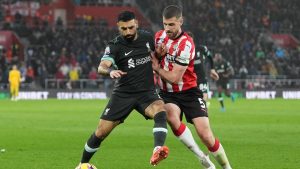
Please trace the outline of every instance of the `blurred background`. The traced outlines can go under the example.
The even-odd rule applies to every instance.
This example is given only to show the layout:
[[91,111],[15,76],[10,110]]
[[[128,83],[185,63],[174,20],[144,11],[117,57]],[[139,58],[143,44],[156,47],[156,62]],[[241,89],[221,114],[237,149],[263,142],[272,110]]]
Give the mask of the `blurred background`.
[[[129,10],[136,13],[141,28],[154,32],[162,28],[161,14],[164,7],[171,4],[176,4],[182,7],[184,18],[184,30],[193,32],[196,46],[205,44],[214,53],[221,53],[233,66],[235,73],[231,81],[231,88],[238,96],[245,97],[249,91],[276,91],[275,97],[291,97],[300,98],[299,88],[300,84],[300,21],[300,3],[296,0],[186,0],[182,1],[178,0],[1,0],[0,9],[0,98],[9,98],[8,83],[8,73],[13,64],[17,64],[22,76],[23,81],[20,91],[25,92],[37,91],[45,92],[36,97],[37,93],[30,93],[37,98],[68,98],[67,93],[58,93],[62,91],[75,92],[89,91],[102,93],[83,94],[79,93],[78,97],[96,98],[109,97],[109,93],[113,83],[110,79],[97,74],[97,68],[108,40],[117,35],[116,22],[116,15],[123,10]],[[210,80],[211,96],[215,88],[214,83]],[[259,97],[259,92],[252,97]],[[268,97],[272,97],[272,94],[267,93]],[[21,97],[26,97],[21,93]]]

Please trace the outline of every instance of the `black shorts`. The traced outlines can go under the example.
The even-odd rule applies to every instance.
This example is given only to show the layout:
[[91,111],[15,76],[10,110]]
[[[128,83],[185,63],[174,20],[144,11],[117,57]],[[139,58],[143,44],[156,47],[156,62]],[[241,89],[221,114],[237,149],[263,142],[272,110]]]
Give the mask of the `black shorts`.
[[192,119],[199,117],[208,117],[206,105],[205,101],[201,98],[203,98],[201,91],[196,87],[185,91],[173,93],[174,92],[166,92],[162,91],[161,90],[160,95],[163,99],[165,103],[172,103],[177,105],[181,110],[181,121],[182,119],[183,114],[184,114],[186,118],[187,122],[192,123]]
[[229,79],[219,79],[217,82],[217,87],[222,87],[224,89],[229,89],[230,87],[229,83]]
[[123,122],[134,109],[138,111],[141,114],[147,119],[149,119],[150,118],[145,115],[145,109],[152,103],[157,100],[162,100],[159,96],[157,92],[154,90],[152,91],[142,92],[134,94],[120,93],[113,93],[100,118],[105,120],[112,121],[119,121]]

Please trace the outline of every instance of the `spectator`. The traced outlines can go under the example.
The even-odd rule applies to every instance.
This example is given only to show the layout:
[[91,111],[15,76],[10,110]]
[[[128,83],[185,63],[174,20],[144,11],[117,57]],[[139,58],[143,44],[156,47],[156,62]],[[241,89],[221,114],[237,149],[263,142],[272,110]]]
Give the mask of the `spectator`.
[[[239,75],[241,79],[246,79],[248,74],[248,71],[245,65],[243,64],[241,68],[239,70]],[[242,81],[241,86],[242,89],[245,89],[246,88],[246,84],[245,81]]]
[[75,87],[75,88],[78,87],[79,73],[78,69],[76,68],[78,67],[73,66],[69,72],[69,77],[70,79],[69,84],[70,82],[70,86],[69,88],[71,89]]
[[26,72],[26,81],[24,82],[28,83],[32,83],[35,77],[33,68],[31,67],[33,66],[28,66]]
[[92,67],[91,71],[89,73],[88,77],[89,81],[88,82],[88,86],[93,87],[91,88],[96,88],[97,87],[97,83],[96,80],[98,79],[98,75],[97,71],[95,67]]

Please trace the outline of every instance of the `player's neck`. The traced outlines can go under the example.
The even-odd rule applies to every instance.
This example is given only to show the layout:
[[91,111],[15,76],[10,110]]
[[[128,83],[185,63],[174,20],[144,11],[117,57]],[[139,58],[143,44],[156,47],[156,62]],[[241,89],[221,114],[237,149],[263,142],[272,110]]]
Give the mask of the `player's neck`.
[[135,38],[132,40],[135,41],[138,37],[138,33],[137,31]]
[[173,40],[175,40],[179,38],[183,33],[182,29],[180,29],[177,34]]

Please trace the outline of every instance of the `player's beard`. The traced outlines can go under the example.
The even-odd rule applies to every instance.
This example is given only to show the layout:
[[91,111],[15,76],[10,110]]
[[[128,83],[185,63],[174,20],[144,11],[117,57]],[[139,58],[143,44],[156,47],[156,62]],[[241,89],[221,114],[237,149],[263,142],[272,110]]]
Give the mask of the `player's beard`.
[[130,35],[131,34],[124,36],[124,39],[128,42],[132,42],[135,38],[136,34]]
[[173,31],[168,31],[166,32],[168,37],[171,39],[175,39],[177,37],[178,31],[179,30],[172,32]]

